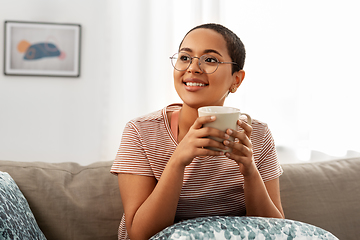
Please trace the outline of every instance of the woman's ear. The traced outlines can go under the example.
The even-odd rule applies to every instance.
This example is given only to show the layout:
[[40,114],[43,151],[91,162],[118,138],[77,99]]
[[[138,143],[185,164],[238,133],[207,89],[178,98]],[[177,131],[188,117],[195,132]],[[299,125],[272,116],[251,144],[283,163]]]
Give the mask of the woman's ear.
[[240,70],[238,71],[233,74],[234,80],[232,85],[231,86],[229,91],[232,93],[235,93],[237,89],[241,84],[243,81],[245,77],[245,72],[244,70]]

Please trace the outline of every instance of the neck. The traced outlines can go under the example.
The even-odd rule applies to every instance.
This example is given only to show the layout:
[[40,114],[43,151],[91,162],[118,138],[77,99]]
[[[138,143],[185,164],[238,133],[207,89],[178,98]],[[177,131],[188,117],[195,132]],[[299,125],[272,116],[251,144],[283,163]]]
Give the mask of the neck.
[[189,106],[184,103],[181,109],[181,111],[179,115],[179,125],[178,142],[180,142],[187,133],[188,132],[190,128],[198,117],[198,115],[197,108],[193,108]]

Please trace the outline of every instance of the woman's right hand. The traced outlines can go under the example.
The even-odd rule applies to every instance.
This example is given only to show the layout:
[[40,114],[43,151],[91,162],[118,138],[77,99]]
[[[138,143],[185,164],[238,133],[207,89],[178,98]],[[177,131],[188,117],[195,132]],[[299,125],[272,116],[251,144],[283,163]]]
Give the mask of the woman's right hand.
[[225,154],[221,151],[216,151],[207,148],[212,147],[225,150],[228,148],[222,143],[207,137],[211,136],[223,139],[227,139],[230,137],[226,133],[217,129],[209,127],[203,127],[204,124],[212,122],[216,120],[216,116],[204,116],[202,117],[198,117],[187,133],[182,140],[181,140],[172,156],[174,158],[184,167],[188,165],[192,162],[195,157],[202,156],[219,156]]

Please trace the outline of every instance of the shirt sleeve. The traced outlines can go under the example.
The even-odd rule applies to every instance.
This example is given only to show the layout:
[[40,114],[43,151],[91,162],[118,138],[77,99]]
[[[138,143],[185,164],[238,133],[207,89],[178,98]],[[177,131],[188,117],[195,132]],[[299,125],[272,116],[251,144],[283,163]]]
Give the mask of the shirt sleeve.
[[153,172],[143,147],[140,131],[139,130],[134,122],[128,122],[124,130],[120,146],[110,172],[116,175],[119,173],[127,173],[146,176],[154,176]]
[[264,129],[264,135],[262,143],[262,148],[258,164],[258,169],[262,178],[264,182],[272,180],[277,178],[280,177],[283,172],[283,170],[278,160],[277,152],[276,150],[275,143],[270,130],[267,125],[266,125]]

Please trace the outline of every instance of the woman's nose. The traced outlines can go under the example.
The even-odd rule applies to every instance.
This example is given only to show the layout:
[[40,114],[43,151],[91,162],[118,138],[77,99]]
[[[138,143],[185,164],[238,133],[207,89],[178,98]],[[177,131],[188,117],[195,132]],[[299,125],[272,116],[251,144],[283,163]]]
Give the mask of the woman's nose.
[[193,57],[188,68],[188,71],[191,72],[197,73],[201,73],[203,72],[200,66],[201,65],[200,63],[200,59],[197,57]]

